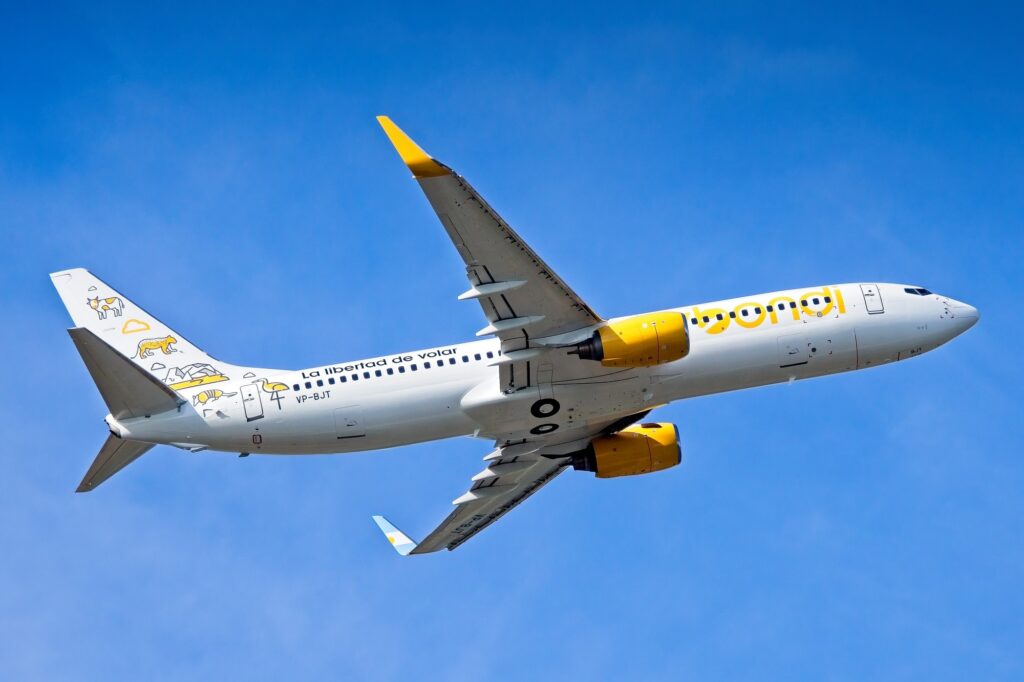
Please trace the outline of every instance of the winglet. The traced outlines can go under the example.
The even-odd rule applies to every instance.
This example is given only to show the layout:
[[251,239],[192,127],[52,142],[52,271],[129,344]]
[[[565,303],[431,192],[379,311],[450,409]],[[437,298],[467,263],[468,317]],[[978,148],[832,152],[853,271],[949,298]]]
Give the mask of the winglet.
[[431,157],[410,138],[387,116],[378,116],[377,120],[407,167],[412,171],[414,178],[418,179],[448,175],[451,171]]
[[403,556],[407,555],[415,549],[417,545],[411,539],[382,516],[374,515],[372,518],[398,553]]

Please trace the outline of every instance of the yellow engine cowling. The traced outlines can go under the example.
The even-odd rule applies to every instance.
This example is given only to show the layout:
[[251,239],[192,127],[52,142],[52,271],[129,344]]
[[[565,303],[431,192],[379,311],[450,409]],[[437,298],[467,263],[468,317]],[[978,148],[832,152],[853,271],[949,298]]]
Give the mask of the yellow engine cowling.
[[681,450],[678,440],[678,431],[673,423],[646,423],[629,427],[617,433],[594,439],[587,449],[573,456],[573,469],[594,472],[597,478],[608,478],[643,474],[670,468],[679,464],[681,460]]
[[685,357],[689,351],[689,338],[685,316],[678,312],[664,311],[631,317],[611,323],[595,331],[591,338],[577,345],[574,352],[584,359],[600,361],[602,365],[610,367],[647,367],[671,362]]

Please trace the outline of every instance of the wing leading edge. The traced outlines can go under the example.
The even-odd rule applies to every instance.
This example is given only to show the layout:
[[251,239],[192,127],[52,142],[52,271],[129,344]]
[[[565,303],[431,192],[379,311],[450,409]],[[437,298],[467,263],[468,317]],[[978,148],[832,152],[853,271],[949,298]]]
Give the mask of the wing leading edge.
[[603,321],[502,218],[465,179],[427,154],[386,116],[377,118],[401,158],[413,174],[464,262],[471,287],[458,298],[478,301],[489,323],[478,332],[478,336],[495,335],[500,339],[505,361],[500,371],[502,388],[509,392],[530,386],[535,380],[527,361],[544,353],[547,347],[534,341],[547,337],[558,337],[592,327]]

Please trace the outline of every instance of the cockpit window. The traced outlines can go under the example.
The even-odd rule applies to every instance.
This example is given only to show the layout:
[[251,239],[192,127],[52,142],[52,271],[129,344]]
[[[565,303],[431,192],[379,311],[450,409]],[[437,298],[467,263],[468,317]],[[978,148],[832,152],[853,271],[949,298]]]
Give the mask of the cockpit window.
[[908,287],[903,290],[907,293],[915,295],[931,295],[932,292],[924,288],[914,288]]
[[918,294],[923,295],[930,295],[933,293],[932,292],[924,288],[918,288],[917,290]]

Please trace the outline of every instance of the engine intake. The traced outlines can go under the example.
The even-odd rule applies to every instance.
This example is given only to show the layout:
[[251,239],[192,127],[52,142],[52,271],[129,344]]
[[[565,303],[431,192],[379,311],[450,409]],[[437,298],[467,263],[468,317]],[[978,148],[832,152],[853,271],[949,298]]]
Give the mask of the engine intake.
[[573,469],[594,472],[597,478],[608,478],[643,474],[670,468],[679,464],[681,460],[681,449],[679,445],[677,428],[672,423],[646,423],[629,427],[617,433],[594,439],[586,449],[573,455]]
[[582,359],[600,361],[602,365],[610,367],[647,367],[671,362],[686,357],[690,348],[686,319],[680,312],[665,311],[626,318],[609,324],[595,331],[591,338],[578,344],[571,352],[576,354]]

